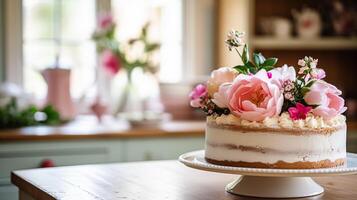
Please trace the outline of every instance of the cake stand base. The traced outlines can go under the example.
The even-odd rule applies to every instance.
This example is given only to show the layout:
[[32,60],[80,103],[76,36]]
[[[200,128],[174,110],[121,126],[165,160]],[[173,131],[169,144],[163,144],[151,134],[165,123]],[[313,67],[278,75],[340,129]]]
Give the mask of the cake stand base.
[[234,181],[230,183],[226,186],[226,191],[232,194],[255,197],[274,198],[291,198],[304,197],[318,195],[324,192],[324,189],[319,185],[312,179],[308,177],[272,177],[250,176],[242,176]]

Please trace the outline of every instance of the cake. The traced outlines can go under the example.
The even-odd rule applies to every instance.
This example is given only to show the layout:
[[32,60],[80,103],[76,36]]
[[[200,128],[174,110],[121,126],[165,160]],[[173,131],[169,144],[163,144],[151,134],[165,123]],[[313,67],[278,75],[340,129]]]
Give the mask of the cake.
[[205,158],[207,162],[214,164],[228,166],[261,168],[296,169],[326,168],[341,166],[346,163],[346,119],[342,113],[346,111],[344,100],[341,96],[342,92],[334,86],[324,80],[325,76],[325,71],[317,66],[318,60],[307,56],[297,61],[299,68],[297,72],[293,66],[284,65],[276,68],[278,58],[266,58],[260,53],[253,53],[252,62],[249,57],[248,47],[243,40],[244,33],[237,31],[230,31],[226,43],[230,51],[235,50],[238,54],[243,64],[232,67],[223,67],[213,71],[206,84],[198,84],[190,94],[190,103],[192,107],[201,109],[206,113],[207,117],[205,144]]

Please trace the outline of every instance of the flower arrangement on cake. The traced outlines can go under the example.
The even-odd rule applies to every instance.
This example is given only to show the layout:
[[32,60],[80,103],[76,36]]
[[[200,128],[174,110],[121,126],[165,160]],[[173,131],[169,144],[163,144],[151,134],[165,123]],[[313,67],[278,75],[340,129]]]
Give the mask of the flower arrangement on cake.
[[248,45],[244,43],[244,33],[233,30],[229,33],[226,41],[229,51],[236,51],[243,64],[232,67],[223,67],[213,71],[206,84],[198,84],[190,94],[190,106],[204,110],[207,116],[206,143],[205,156],[208,161],[218,164],[238,166],[279,168],[312,168],[337,166],[343,164],[346,156],[345,146],[346,142],[346,129],[345,118],[342,114],[346,109],[340,90],[323,80],[326,76],[324,70],[318,67],[318,60],[311,57],[305,57],[297,61],[300,69],[296,72],[294,67],[285,65],[275,68],[278,58],[266,58],[260,53],[254,53],[251,59],[249,55]]

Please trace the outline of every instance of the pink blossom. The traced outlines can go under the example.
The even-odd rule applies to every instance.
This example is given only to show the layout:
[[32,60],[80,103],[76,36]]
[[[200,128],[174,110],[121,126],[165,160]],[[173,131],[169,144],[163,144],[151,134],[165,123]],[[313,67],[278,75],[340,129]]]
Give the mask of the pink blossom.
[[201,98],[207,95],[207,88],[206,86],[202,84],[198,84],[191,92],[189,95],[190,99],[191,99],[190,104],[193,107],[197,108],[202,106],[202,100]]
[[304,99],[307,104],[311,105],[315,105],[318,107],[315,107],[312,111],[313,114],[328,119],[332,118],[339,114],[343,113],[347,109],[344,105],[344,99],[339,96],[343,93],[334,86],[324,81],[320,80],[318,80],[310,87],[310,91],[305,94]]
[[107,29],[114,25],[113,16],[110,14],[105,14],[101,16],[100,17],[98,21],[98,27],[103,30]]
[[308,106],[304,106],[303,104],[299,103],[298,103],[294,106],[296,107],[290,107],[288,110],[289,114],[291,119],[296,120],[302,119],[306,119],[307,114],[311,111],[312,107]]
[[310,73],[311,77],[311,78],[320,80],[321,79],[325,78],[326,75],[324,70],[319,68],[315,68],[313,69],[312,69]]
[[229,101],[228,100],[229,89],[231,88],[232,84],[233,83],[224,83],[220,85],[218,92],[214,93],[212,101],[219,107],[222,108],[227,108],[228,106]]
[[121,66],[121,62],[117,55],[115,55],[111,50],[107,50],[102,53],[101,58],[102,65],[109,74],[114,75],[120,70]]
[[282,67],[278,67],[273,69],[269,71],[271,74],[272,80],[276,82],[273,83],[277,84],[281,89],[283,87],[283,83],[287,81],[291,81],[292,82],[296,80],[296,73],[294,67],[290,66],[289,68],[287,65],[283,65]]
[[211,96],[216,92],[218,91],[220,85],[224,83],[231,83],[237,75],[237,74],[233,68],[229,67],[223,67],[216,70],[212,71],[211,76],[207,82],[208,88],[208,92]]
[[272,73],[271,72],[267,72],[267,75],[269,79],[272,78]]
[[255,121],[260,121],[267,117],[277,116],[281,111],[283,103],[284,98],[282,93],[278,85],[273,82],[277,82],[277,80],[274,80],[274,74],[271,79],[269,79],[265,70],[261,70],[256,74],[251,76],[242,74],[238,75],[234,81],[229,91],[228,100],[229,98],[228,106],[231,112],[236,116],[246,120]]

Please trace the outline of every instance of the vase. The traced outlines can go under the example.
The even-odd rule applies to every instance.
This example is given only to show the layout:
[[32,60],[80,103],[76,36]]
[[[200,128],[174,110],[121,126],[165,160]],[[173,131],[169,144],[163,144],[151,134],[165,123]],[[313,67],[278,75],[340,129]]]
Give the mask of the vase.
[[[140,121],[153,119],[159,115],[163,114],[163,106],[160,99],[160,94],[159,83],[156,76],[150,72],[146,72],[139,67],[137,67],[131,71],[126,73],[126,80],[124,84],[120,87],[121,91],[115,111],[115,115],[125,119],[130,120]],[[123,79],[123,76],[119,77]]]
[[74,118],[76,114],[76,110],[70,94],[70,75],[71,71],[69,69],[53,68],[48,68],[42,71],[42,75],[46,82],[48,87],[47,91],[46,104],[52,105],[60,114],[61,118],[65,120],[69,120]]

